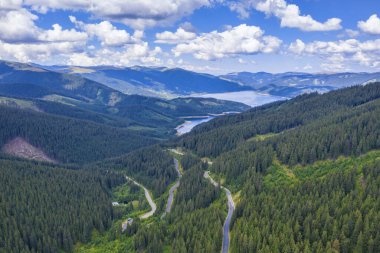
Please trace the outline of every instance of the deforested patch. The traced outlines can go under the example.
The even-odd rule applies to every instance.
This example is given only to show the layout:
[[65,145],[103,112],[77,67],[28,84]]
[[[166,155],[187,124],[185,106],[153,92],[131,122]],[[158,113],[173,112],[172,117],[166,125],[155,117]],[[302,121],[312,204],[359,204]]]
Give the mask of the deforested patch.
[[108,103],[109,106],[114,106],[122,100],[122,99],[118,93],[116,92],[112,92],[110,95]]
[[36,147],[35,147],[29,143],[24,139],[20,137],[15,137],[17,138],[13,139],[7,143],[2,147],[2,152],[9,155],[21,158],[39,161],[44,161],[53,163],[57,163],[58,162],[49,157],[40,149]]

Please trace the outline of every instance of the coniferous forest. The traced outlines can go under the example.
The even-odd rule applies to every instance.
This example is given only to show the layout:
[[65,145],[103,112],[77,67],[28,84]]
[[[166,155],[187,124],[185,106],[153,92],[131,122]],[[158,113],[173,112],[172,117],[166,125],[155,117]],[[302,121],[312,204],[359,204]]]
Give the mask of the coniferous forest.
[[113,212],[109,193],[112,188],[125,182],[123,178],[115,174],[92,170],[74,170],[56,167],[29,162],[6,160],[0,160],[0,252],[58,252],[62,250],[70,252],[77,241],[88,242],[91,238],[91,234],[94,229],[104,231],[110,227],[113,219]]
[[[172,252],[217,252],[221,249],[222,235],[221,227],[224,220],[223,204],[217,203],[212,203],[221,197],[221,192],[219,188],[216,188],[203,179],[203,169],[205,169],[205,164],[199,163],[188,169],[186,173],[181,180],[183,183],[176,194],[175,201],[175,205],[172,211],[166,219],[153,230],[150,228],[140,230],[135,237],[135,246],[136,251],[158,252],[163,252],[165,245],[169,245]],[[160,238],[156,238],[159,234]]]
[[380,0],[74,0],[0,0],[0,253],[380,253]]
[[337,166],[341,169],[322,177],[314,176],[293,185],[272,185],[266,181],[266,177],[259,174],[253,175],[250,179],[254,184],[245,186],[243,200],[237,207],[232,234],[232,252],[379,252],[380,222],[380,208],[378,199],[380,188],[380,167],[379,152],[364,158],[360,161],[356,159],[351,162],[337,163],[316,166],[312,169],[319,170],[328,165],[332,169]]
[[169,153],[164,151],[163,149],[156,145],[130,152],[129,154],[106,160],[96,164],[101,168],[107,168],[111,170],[117,171],[133,177],[153,191],[155,195],[160,195],[165,191],[169,184],[176,180],[177,174],[174,169],[173,158]]
[[[281,102],[251,110],[250,112],[218,119],[202,126],[180,140],[182,146],[191,150],[202,156],[216,156],[210,170],[220,176],[231,188],[240,193],[236,211],[233,217],[231,244],[231,252],[378,252],[380,231],[379,221],[380,203],[378,196],[380,188],[379,180],[380,160],[378,151],[370,152],[380,148],[380,125],[379,83],[362,87],[354,87],[322,95],[304,95],[288,102]],[[222,138],[228,145],[219,144]],[[214,140],[214,134],[221,138]],[[219,128],[216,121],[221,121]],[[235,140],[229,144],[230,139]]]
[[[0,252],[139,252],[169,252],[178,253],[221,252],[224,233],[222,229],[227,216],[227,199],[224,187],[230,189],[235,206],[229,229],[231,253],[272,252],[312,252],[377,253],[380,249],[380,82],[362,86],[356,86],[322,94],[312,93],[254,108],[239,114],[222,116],[198,126],[188,134],[166,140],[128,128],[130,122],[94,113],[87,114],[86,110],[72,110],[63,115],[64,106],[52,107],[49,113],[7,106],[0,106],[0,140],[1,146],[16,137],[21,137],[56,160],[56,164],[26,160],[1,153],[0,166]],[[147,188],[158,209],[148,218],[140,218],[151,210],[142,186]],[[173,192],[173,200],[170,212],[165,213],[170,190],[179,181],[179,185]],[[204,177],[206,170],[216,180],[217,187]],[[133,217],[133,222],[122,232],[122,222]],[[141,186],[127,180],[126,175],[136,180]],[[177,168],[173,159],[179,160]]]

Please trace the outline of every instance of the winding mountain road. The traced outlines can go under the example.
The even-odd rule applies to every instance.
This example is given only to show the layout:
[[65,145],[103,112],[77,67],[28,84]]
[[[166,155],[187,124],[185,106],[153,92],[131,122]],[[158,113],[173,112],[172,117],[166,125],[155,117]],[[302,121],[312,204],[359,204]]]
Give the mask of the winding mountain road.
[[182,175],[179,169],[179,162],[175,157],[174,159],[175,168],[176,170],[178,175],[178,179],[176,183],[170,188],[169,192],[169,196],[166,208],[164,213],[161,217],[161,218],[165,217],[166,214],[170,212],[174,198],[174,191],[178,188],[180,184],[180,180],[182,176]]
[[146,188],[142,185],[131,178],[127,176],[126,175],[126,179],[131,181],[138,186],[144,189],[145,196],[148,201],[149,204],[152,210],[140,216],[140,219],[144,219],[148,218],[154,214],[157,208],[157,207],[150,194],[147,188]]
[[[230,240],[229,229],[231,221],[232,216],[235,209],[235,204],[232,197],[230,190],[229,190],[223,186],[220,187],[225,191],[228,201],[228,213],[223,228],[223,235],[222,248],[221,252],[224,253],[228,253],[229,251],[229,246]],[[204,174],[204,178],[208,179],[216,188],[220,185],[210,176],[208,171],[207,170]]]

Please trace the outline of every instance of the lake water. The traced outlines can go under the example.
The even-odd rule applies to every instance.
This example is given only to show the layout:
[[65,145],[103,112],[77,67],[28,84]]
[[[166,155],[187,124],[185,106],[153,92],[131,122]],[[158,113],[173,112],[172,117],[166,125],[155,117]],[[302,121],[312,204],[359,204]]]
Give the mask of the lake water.
[[[232,101],[244,103],[252,107],[258,106],[280,100],[288,99],[287,98],[275,96],[267,94],[260,93],[253,91],[242,91],[240,92],[219,93],[211,94],[192,94],[192,96],[196,97],[213,98]],[[189,132],[196,126],[203,123],[207,122],[218,116],[224,115],[225,114],[229,114],[228,112],[220,115],[213,115],[201,117],[193,118],[189,117],[183,118],[187,121],[180,125],[176,128],[177,136],[179,136]]]
[[286,98],[263,93],[259,93],[255,91],[242,91],[240,92],[229,92],[225,93],[203,94],[194,94],[191,96],[197,97],[210,98],[214,98],[218,99],[238,102],[246,104],[252,107],[258,106],[276,101],[281,100],[288,99]]
[[176,128],[177,134],[179,136],[189,132],[196,126],[203,123],[207,122],[216,117],[214,116],[205,116],[205,118],[196,118],[192,119],[188,118],[184,123],[180,125]]

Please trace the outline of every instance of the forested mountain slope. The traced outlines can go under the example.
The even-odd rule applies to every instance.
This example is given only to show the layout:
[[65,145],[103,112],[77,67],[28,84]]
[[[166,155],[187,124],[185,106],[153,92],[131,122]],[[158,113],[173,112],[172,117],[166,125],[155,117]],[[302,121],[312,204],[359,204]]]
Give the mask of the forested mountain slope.
[[380,82],[368,85],[352,87],[322,95],[313,94],[301,96],[289,101],[276,103],[253,109],[246,113],[220,118],[202,126],[180,139],[178,143],[185,151],[203,156],[211,156],[212,162],[208,169],[234,192],[238,203],[231,227],[231,252],[378,252],[380,248],[378,241],[380,237],[379,221],[380,215],[379,183],[380,159]]
[[[152,143],[152,138],[124,128],[133,122],[93,110],[90,115],[84,107],[67,110],[64,105],[49,108],[50,102],[35,100],[11,100],[17,105],[0,107],[1,140],[2,144],[16,137],[22,137],[60,162],[75,163],[76,170],[13,160],[0,160],[0,176],[2,191],[7,196],[0,196],[0,214],[6,218],[0,221],[0,228],[7,231],[0,239],[0,250],[16,249],[28,252],[55,252],[72,250],[78,252],[166,252],[219,252],[222,244],[223,232],[222,228],[227,214],[226,198],[220,189],[204,178],[204,172],[208,170],[216,181],[231,190],[236,206],[230,229],[231,239],[230,252],[379,252],[380,182],[380,82],[363,86],[357,86],[328,93],[303,95],[291,100],[265,105],[237,115],[223,116],[201,126],[185,136],[152,146],[142,147]],[[138,196],[138,189],[131,194],[130,187],[124,183],[127,174],[148,188],[157,204],[157,212],[147,220],[137,219],[144,210],[134,207],[144,202],[144,195]],[[183,175],[175,195],[171,212],[161,219],[170,186],[178,178],[173,163],[173,156],[180,160]],[[118,207],[111,207],[110,203],[115,195],[115,186],[125,187],[118,191],[125,203]],[[131,216],[136,219],[122,234],[120,223]],[[51,209],[61,201],[68,201],[67,205],[46,215],[45,209]],[[37,219],[36,227],[30,225],[31,216],[44,217]],[[54,222],[61,215],[63,224]],[[62,227],[57,233],[52,232],[58,225]],[[183,98],[178,105],[187,104]],[[46,189],[53,194],[45,195]]]
[[112,173],[105,174],[100,171],[92,170],[72,170],[65,168],[52,167],[30,162],[24,162],[0,159],[0,252],[14,253],[25,252],[44,252],[49,253],[65,251],[70,252],[77,241],[86,242],[90,240],[93,229],[104,231],[110,227],[114,216],[109,191],[116,186],[124,183],[124,178]]
[[[222,226],[227,213],[225,196],[202,176],[207,169],[220,182],[231,190],[237,207],[231,225],[231,252],[379,252],[380,246],[377,242],[380,235],[378,224],[380,215],[379,185],[380,133],[380,83],[340,90],[323,95],[313,94],[300,96],[294,99],[257,108],[243,114],[222,117],[199,127],[188,135],[165,144],[163,147],[180,148],[185,154],[179,157],[184,174],[174,200],[173,211],[166,216],[164,220],[157,221],[148,227],[143,225],[129,235],[131,251],[140,252],[219,252],[222,244]],[[148,156],[137,155],[132,164],[146,164]],[[120,167],[132,167],[124,160]],[[227,142],[239,137],[236,142]]]
[[102,124],[98,124],[88,121],[52,115],[44,113],[31,111],[26,109],[21,109],[4,106],[0,106],[0,145],[1,147],[15,138],[20,137],[24,139],[31,144],[45,152],[51,158],[61,163],[78,163],[91,162],[123,154],[144,146],[155,143],[154,139],[140,135],[134,131],[112,127]]
[[155,196],[159,196],[166,190],[167,186],[175,180],[177,176],[177,172],[175,170],[173,162],[173,157],[166,151],[157,145],[154,145],[131,152],[128,154],[112,158],[96,163],[96,166],[105,169],[114,170],[126,174],[152,190]]
[[[238,204],[232,227],[231,252],[359,252],[374,253],[380,251],[380,231],[379,227],[380,219],[380,152],[376,151],[357,158],[342,158],[335,161],[320,162],[310,166],[295,169],[273,172],[264,176],[260,174],[252,175],[242,190],[242,201]],[[273,179],[277,177],[272,173],[283,173],[283,184]],[[295,177],[290,173],[296,173]]]
[[[113,120],[128,122],[128,126],[137,129],[149,130],[151,134],[167,138],[174,133],[174,128],[184,121],[177,117],[184,116],[202,116],[212,113],[220,113],[228,111],[236,111],[240,112],[249,109],[249,106],[239,103],[213,99],[197,98],[180,98],[172,100],[168,100],[150,97],[135,95],[127,95],[104,85],[80,76],[55,72],[38,67],[26,64],[0,61],[0,95],[6,97],[11,97],[21,99],[32,99],[47,111],[53,112],[40,101],[49,101],[73,107],[78,110],[85,110],[89,113],[104,114],[103,118],[108,118],[113,117]],[[58,105],[54,105],[55,109],[54,113],[64,113],[71,110],[67,107],[58,109]]]
[[[378,225],[380,214],[379,185],[380,133],[380,83],[344,89],[322,95],[314,94],[304,95],[291,100],[263,106],[241,114],[222,117],[200,126],[188,135],[167,143],[161,148],[179,148],[185,155],[176,154],[180,160],[184,174],[174,200],[173,211],[162,220],[157,220],[148,227],[141,224],[124,239],[120,235],[119,240],[125,240],[131,252],[219,252],[222,244],[222,226],[227,213],[225,196],[202,176],[205,171],[210,170],[214,178],[231,190],[236,206],[231,225],[231,239],[230,252],[378,252],[380,232]],[[141,153],[132,159],[133,164],[147,164],[148,155]],[[124,160],[119,167],[130,168],[131,164]]]
[[241,114],[231,115],[215,119],[207,123],[197,127],[190,133],[180,139],[180,145],[186,148],[193,150],[202,156],[217,156],[223,152],[236,148],[238,144],[242,143],[251,138],[257,135],[262,135],[270,133],[277,133],[310,123],[335,113],[343,113],[380,98],[380,83],[373,83],[365,86],[358,86],[330,92],[322,95],[315,93],[300,96],[287,101],[278,102],[254,108]]
[[[12,62],[8,62],[0,61],[0,84],[1,82],[0,89],[1,93],[9,92],[13,92],[12,96],[17,94],[13,85],[15,83],[17,87],[17,91],[22,91],[21,95],[25,97],[31,97],[37,95],[46,95],[54,93],[55,94],[72,98],[85,102],[91,102],[103,104],[112,104],[116,100],[120,100],[120,94],[114,90],[96,82],[84,78],[66,74],[59,73],[32,66],[27,64]],[[36,90],[41,92],[36,93]]]
[[162,252],[166,251],[179,253],[194,252],[200,253],[219,252],[222,244],[222,228],[224,217],[223,204],[221,204],[221,190],[216,188],[203,178],[204,169],[206,165],[199,161],[188,167],[183,167],[186,171],[184,175],[181,179],[181,184],[176,193],[174,203],[173,210],[161,221],[149,227],[142,227],[133,235],[134,249],[137,252]]
[[319,160],[335,159],[341,155],[350,156],[356,156],[367,152],[373,149],[380,148],[380,99],[343,112],[335,112],[319,120],[294,129],[288,130],[276,135],[270,136],[263,140],[253,140],[242,144],[236,149],[221,155],[216,159],[213,168],[227,176],[228,180],[233,180],[242,179],[251,172],[264,172],[277,160],[282,163],[292,166],[299,164],[309,164]]

